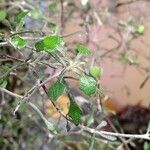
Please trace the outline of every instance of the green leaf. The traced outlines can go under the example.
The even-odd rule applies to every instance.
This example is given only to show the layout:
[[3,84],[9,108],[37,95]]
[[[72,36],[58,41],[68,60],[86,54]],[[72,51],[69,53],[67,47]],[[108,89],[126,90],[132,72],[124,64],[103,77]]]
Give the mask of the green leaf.
[[143,25],[139,25],[137,28],[136,32],[140,34],[144,34],[145,30],[145,26]]
[[150,143],[146,142],[144,142],[143,149],[144,150],[150,150]]
[[105,150],[110,150],[108,142],[107,144],[104,144],[102,149]]
[[22,20],[17,24],[16,29],[17,33],[18,32],[22,30],[23,30],[24,24],[25,24],[24,20]]
[[6,10],[2,9],[4,10],[0,10],[0,21],[2,21],[6,18],[7,14]]
[[100,68],[97,66],[92,66],[94,67],[90,68],[90,73],[93,77],[98,78],[100,78],[102,76],[102,72],[103,72],[102,68]]
[[36,8],[37,9],[33,9],[30,14],[32,15],[30,16],[34,19],[42,19],[43,18],[43,14],[41,10]]
[[94,94],[95,94],[97,88],[97,84],[95,79],[92,77],[86,75],[86,76],[81,77],[80,80],[80,90],[83,91],[86,95],[90,96]]
[[68,114],[70,118],[71,117],[73,121],[76,125],[80,124],[81,120],[81,114],[82,112],[78,105],[74,102],[75,101],[70,100],[70,105]]
[[85,55],[86,56],[91,54],[91,50],[82,44],[80,43],[76,45],[76,48],[78,52],[82,55]]
[[14,36],[11,38],[11,42],[14,46],[15,47],[19,49],[20,49],[26,46],[27,42],[27,41],[23,39],[19,36],[17,35],[18,36]]
[[50,4],[49,5],[49,11],[54,12],[56,11],[57,7],[57,2],[55,1]]
[[65,84],[64,84],[59,81],[55,82],[49,89],[48,92],[48,96],[50,100],[55,101],[64,93],[66,88]]
[[30,11],[22,11],[18,13],[16,17],[16,22],[19,23],[20,23],[29,12]]
[[51,29],[49,30],[55,31],[57,26],[55,23],[52,23],[50,22],[46,25]]
[[53,52],[61,49],[64,44],[63,40],[60,36],[56,35],[52,35],[54,36],[48,36],[41,40],[35,43],[35,47],[37,51],[40,51]]
[[118,60],[124,62],[128,62],[129,60],[127,55],[125,54],[123,54],[119,56]]
[[35,43],[35,47],[37,51],[45,51],[45,48],[43,40],[39,41]]
[[6,88],[4,87],[6,87],[8,82],[7,83],[7,78],[5,77],[3,78],[1,78],[0,81],[0,87]]

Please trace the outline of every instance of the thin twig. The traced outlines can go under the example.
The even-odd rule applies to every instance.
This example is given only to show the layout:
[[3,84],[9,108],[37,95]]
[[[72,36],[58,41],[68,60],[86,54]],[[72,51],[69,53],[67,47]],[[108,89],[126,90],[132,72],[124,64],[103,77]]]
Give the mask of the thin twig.
[[[57,132],[53,124],[54,123],[51,123],[46,119],[42,113],[38,108],[37,106],[30,102],[26,103],[35,110],[40,116],[43,120],[47,127],[52,133],[56,134]],[[19,95],[8,90],[4,88],[0,87],[0,91],[4,92],[16,98],[23,99],[24,97],[25,96]]]
[[[98,131],[92,128],[91,128],[81,125],[78,126],[82,129],[81,130],[89,132],[93,134],[94,133],[101,136],[104,135],[119,137],[128,138],[137,139],[141,139],[150,140],[150,134],[146,133],[147,134],[127,134],[119,133],[104,131]],[[50,129],[53,133],[55,131],[50,127],[53,127],[53,124],[48,121],[41,112],[33,103],[29,102],[28,103],[42,118],[49,130]],[[23,96],[19,95],[7,90],[8,89],[2,88],[0,86],[0,91],[2,91],[14,97],[21,98],[22,100]],[[46,123],[50,123],[49,125]]]
[[0,87],[0,91],[4,92],[12,96],[13,97],[19,98],[23,98],[23,96],[21,95],[19,95],[8,90],[4,88]]
[[[118,137],[122,143],[122,145],[124,145],[126,149],[127,150],[129,150],[129,148],[127,144],[125,139],[122,137]],[[107,118],[106,117],[107,121],[113,130],[114,132],[118,133],[118,131],[111,121]]]
[[55,134],[57,134],[57,132],[52,122],[51,124],[45,117],[42,113],[38,108],[37,106],[30,102],[28,102],[28,105],[32,107],[40,116],[43,120],[49,130]]
[[28,33],[29,34],[39,34],[39,31],[35,31],[27,30],[28,31],[23,31],[10,34],[10,37],[12,37],[16,35],[24,34]]
[[[62,116],[67,120],[71,122],[73,122],[62,110],[58,107],[54,101],[51,101],[52,104],[61,116]],[[45,91],[45,92],[48,97],[48,93],[46,89],[45,85],[42,86],[44,91]]]
[[77,31],[69,34],[63,35],[61,36],[64,38],[65,38],[79,34],[86,34],[86,32],[84,31]]
[[24,63],[20,63],[16,65],[15,65],[7,71],[1,76],[0,75],[0,79],[4,78],[5,77],[12,71],[16,69],[21,66],[26,65],[27,65],[27,64],[23,62]]
[[141,139],[150,140],[150,135],[146,133],[147,134],[127,134],[119,133],[104,131],[99,131],[92,128],[90,128],[85,126],[81,126],[79,127],[85,131],[89,132],[93,134],[94,133],[101,136],[104,135],[112,136],[119,137],[128,138],[137,139]]
[[61,10],[60,23],[61,21],[61,35],[64,27],[64,13],[63,0],[60,0]]
[[21,62],[25,62],[23,61],[25,60],[21,59],[8,55],[6,55],[0,54],[0,57],[3,58],[8,58],[12,60],[20,61]]
[[0,47],[7,45],[8,45],[8,42],[0,42]]

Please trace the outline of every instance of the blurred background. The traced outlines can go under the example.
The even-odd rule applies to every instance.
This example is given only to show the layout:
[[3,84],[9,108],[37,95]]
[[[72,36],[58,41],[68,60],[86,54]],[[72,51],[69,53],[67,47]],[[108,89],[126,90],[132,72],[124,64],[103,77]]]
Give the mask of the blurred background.
[[[149,30],[150,22],[149,13],[150,10],[148,9],[150,4],[149,1],[144,1],[139,0],[135,1],[117,0],[93,0],[89,1],[92,8],[85,14],[84,18],[80,17],[80,13],[76,11],[72,12],[70,19],[66,22],[65,27],[64,33],[67,34],[82,30],[81,24],[84,24],[86,19],[90,22],[87,26],[88,34],[88,44],[90,48],[94,51],[95,56],[99,55],[99,65],[104,69],[103,75],[101,79],[101,83],[109,92],[109,96],[117,102],[131,105],[140,104],[148,107],[150,102],[150,95],[149,90],[150,88],[149,79],[146,83],[143,88],[139,88],[143,82],[150,73],[142,69],[149,69],[150,65],[149,59],[150,55],[149,44],[150,28]],[[140,35],[134,35],[134,29],[141,25],[144,26],[144,34]],[[84,39],[87,40],[83,35],[80,39],[77,35],[72,37],[67,39],[69,42],[78,40],[80,41]],[[78,6],[80,6],[79,2],[76,2]],[[128,56],[130,60],[125,60]],[[127,62],[131,60],[134,62]],[[65,9],[67,14],[68,10]]]

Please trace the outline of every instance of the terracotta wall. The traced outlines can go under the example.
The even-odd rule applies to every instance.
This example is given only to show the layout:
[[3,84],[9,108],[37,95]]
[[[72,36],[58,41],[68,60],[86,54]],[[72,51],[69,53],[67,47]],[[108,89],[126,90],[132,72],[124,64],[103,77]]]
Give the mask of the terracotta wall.
[[[105,24],[99,25],[100,24],[89,25],[89,36],[91,43],[89,43],[89,47],[93,50],[96,55],[101,53],[101,49],[97,49],[92,43],[93,41],[99,45],[100,47],[104,47],[108,49],[114,47],[116,43],[109,38],[108,39],[108,34],[112,34],[118,38],[118,34],[115,35],[115,33],[112,27],[116,27],[118,22],[121,20],[126,20],[133,17],[136,22],[142,22],[145,27],[145,34],[141,36],[132,42],[131,47],[135,50],[138,55],[139,62],[142,67],[150,67],[150,61],[146,57],[150,56],[150,46],[149,42],[150,36],[150,15],[149,17],[150,11],[150,2],[146,1],[139,1],[128,5],[124,5],[117,8],[112,11],[112,13],[108,13],[106,16]],[[99,61],[104,70],[104,74],[101,80],[101,84],[107,89],[110,96],[117,101],[129,104],[135,104],[139,103],[143,105],[148,106],[150,102],[150,91],[149,93],[150,85],[150,79],[142,89],[138,88],[145,78],[146,78],[147,74],[136,67],[128,65],[124,66],[122,62],[117,61],[109,59],[110,58],[106,58]],[[83,20],[79,18],[79,14],[75,11],[74,17],[79,19],[71,19],[67,22],[64,30],[65,34],[71,33],[77,31],[83,30],[83,28],[78,24],[83,23]],[[91,1],[93,6],[94,7],[104,8],[112,5],[112,3],[115,4],[115,1],[109,1],[101,0],[93,1]],[[77,41],[77,39],[81,41],[85,40],[85,35],[76,35],[72,37],[66,39],[66,41]],[[119,2],[125,2],[124,0]]]

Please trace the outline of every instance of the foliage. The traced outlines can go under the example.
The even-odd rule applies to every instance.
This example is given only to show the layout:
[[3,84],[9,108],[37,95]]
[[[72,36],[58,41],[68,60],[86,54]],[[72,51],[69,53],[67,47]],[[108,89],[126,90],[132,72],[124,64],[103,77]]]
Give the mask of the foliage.
[[82,91],[87,95],[91,96],[91,95],[95,94],[97,86],[97,82],[96,81],[93,77],[88,76],[84,76],[80,78],[80,87],[81,91]]
[[[106,116],[105,111],[101,110],[102,105],[101,100],[105,99],[105,95],[101,87],[100,80],[103,74],[103,70],[99,65],[98,60],[112,52],[116,53],[115,48],[95,57],[95,53],[94,48],[87,42],[91,39],[86,38],[86,42],[76,41],[71,43],[67,42],[67,38],[76,35],[76,33],[65,35],[63,31],[68,18],[64,18],[68,9],[64,10],[64,6],[74,7],[68,14],[78,7],[82,10],[81,14],[89,13],[89,18],[94,18],[89,21],[83,14],[84,22],[86,31],[89,32],[88,25],[96,20],[100,23],[97,13],[94,9],[94,16],[90,16],[90,1],[81,0],[81,6],[76,6],[76,2],[58,1],[51,1],[48,5],[45,0],[47,10],[49,14],[41,9],[43,1],[35,6],[27,1],[13,1],[4,1],[5,8],[0,9],[0,21],[2,28],[0,31],[0,77],[0,149],[37,149],[37,147],[43,149],[50,146],[54,147],[59,146],[69,149],[71,144],[77,149],[113,149],[117,147],[127,146],[122,138],[128,135],[103,131],[107,123],[102,126],[103,120]],[[141,23],[135,24],[131,19],[119,22],[122,30],[133,36],[142,36],[145,32],[145,26]],[[132,54],[125,51],[116,55],[117,59],[125,64],[134,65],[138,66],[139,64],[136,54]],[[45,110],[45,100],[47,98],[59,115],[59,118],[53,118],[53,116],[47,116]],[[62,96],[65,96],[69,99],[66,105],[67,111],[64,111],[58,104]],[[78,101],[75,94],[72,90],[72,86],[87,98],[87,100],[82,99]],[[149,140],[148,134],[143,134],[139,138]],[[144,142],[143,149],[149,150],[149,143]],[[27,28],[31,19],[32,29]],[[58,13],[61,13],[60,18],[60,22],[57,21]],[[74,141],[75,145],[70,142]],[[69,133],[66,134],[66,129]]]
[[6,18],[7,14],[6,10],[0,10],[0,21],[2,21]]
[[13,46],[17,48],[20,49],[26,46],[27,42],[27,41],[23,39],[19,36],[13,36],[10,41],[11,41],[12,45],[15,45]]
[[23,19],[29,12],[27,11],[21,11],[23,12],[19,12],[16,17],[17,18],[15,18],[17,23],[20,23]]
[[90,73],[93,77],[98,78],[100,78],[101,77],[103,72],[101,67],[100,69],[98,66],[92,66],[94,67],[90,68]]
[[72,100],[70,100],[70,105],[68,114],[73,120],[76,125],[80,124],[81,122],[81,110],[77,104]]
[[52,85],[49,89],[48,92],[48,96],[50,100],[55,101],[64,93],[65,89],[65,85],[59,81],[58,81]]
[[48,53],[53,52],[59,50],[61,50],[63,45],[63,41],[61,37],[57,35],[53,35],[55,36],[48,36],[41,40],[35,43],[35,47],[37,51],[41,51],[50,52]]
[[83,45],[83,44],[80,43],[76,45],[76,48],[78,52],[82,55],[90,55],[91,54],[91,50]]

